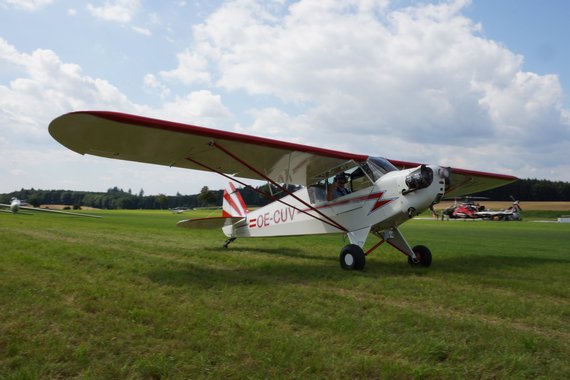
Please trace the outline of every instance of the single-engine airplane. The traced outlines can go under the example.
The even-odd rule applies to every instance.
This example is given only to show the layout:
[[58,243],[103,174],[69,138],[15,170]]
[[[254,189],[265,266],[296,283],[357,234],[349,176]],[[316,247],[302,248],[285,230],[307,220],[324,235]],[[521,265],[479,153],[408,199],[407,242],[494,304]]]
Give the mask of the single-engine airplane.
[[184,207],[177,207],[175,208],[168,209],[174,214],[181,214],[188,210],[188,208]]
[[100,218],[100,216],[91,215],[87,214],[48,209],[29,206],[24,202],[14,197],[13,197],[10,204],[0,204],[0,208],[6,208],[4,209],[0,209],[0,212],[10,213],[15,214],[17,213],[31,215],[32,213],[19,211],[21,210],[38,211],[42,212],[46,212],[76,216]]
[[[338,233],[347,235],[350,243],[341,250],[339,257],[341,268],[361,270],[365,267],[365,257],[385,241],[406,255],[412,266],[430,266],[432,258],[430,250],[422,245],[410,246],[398,228],[403,223],[440,201],[443,196],[458,196],[501,186],[516,180],[513,176],[407,162],[338,151],[138,116],[106,111],[79,111],[62,115],[50,122],[49,131],[52,137],[68,148],[78,153],[118,159],[215,172],[246,187],[241,178],[264,180],[288,194],[280,199],[267,195],[275,201],[262,208],[248,212],[231,184],[224,196],[226,207],[221,217],[184,220],[177,224],[184,227],[221,227],[227,238],[224,247],[237,238]],[[380,241],[364,253],[363,247],[370,232]],[[287,189],[290,184],[304,186],[293,193]]]

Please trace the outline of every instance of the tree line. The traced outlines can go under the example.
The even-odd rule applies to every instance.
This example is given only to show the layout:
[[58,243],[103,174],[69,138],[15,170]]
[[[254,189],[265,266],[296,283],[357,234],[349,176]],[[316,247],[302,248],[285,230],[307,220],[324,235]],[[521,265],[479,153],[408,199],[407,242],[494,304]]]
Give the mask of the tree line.
[[512,196],[515,200],[525,201],[570,201],[570,182],[529,179],[522,179],[504,186],[475,194],[477,196],[487,197],[491,200],[510,200]]
[[[13,196],[36,207],[50,204],[67,205],[74,209],[78,209],[84,206],[102,209],[168,209],[180,207],[186,208],[211,207],[222,205],[224,190],[211,190],[205,185],[198,194],[184,195],[177,193],[174,197],[163,194],[153,195],[145,195],[143,188],[135,195],[130,189],[126,191],[117,187],[110,188],[105,192],[95,192],[60,190],[23,189],[10,193],[0,195],[0,203],[8,204]],[[263,195],[258,191],[267,192],[267,185],[254,188],[250,187],[240,188],[240,194],[248,206],[258,207],[267,204],[273,200]]]
[[[59,204],[68,205],[75,209],[85,206],[103,209],[166,209],[180,207],[191,208],[221,206],[223,199],[223,190],[211,190],[205,185],[198,194],[184,195],[177,193],[174,197],[162,194],[154,195],[145,195],[142,189],[136,194],[129,189],[125,191],[117,187],[110,188],[105,192],[93,192],[62,190],[47,190],[25,189],[6,194],[0,194],[0,203],[8,204],[13,196],[35,206],[53,204]],[[570,201],[570,183],[566,182],[531,179],[523,179],[499,188],[478,193],[473,195],[486,197],[492,200],[508,200],[512,197],[521,201]],[[240,193],[248,206],[256,207],[268,204],[272,199],[260,194],[259,191],[268,192],[268,186],[264,185],[256,188],[250,187],[241,188]],[[278,198],[285,194],[281,193],[274,196]],[[296,191],[297,187],[290,187],[291,191]]]

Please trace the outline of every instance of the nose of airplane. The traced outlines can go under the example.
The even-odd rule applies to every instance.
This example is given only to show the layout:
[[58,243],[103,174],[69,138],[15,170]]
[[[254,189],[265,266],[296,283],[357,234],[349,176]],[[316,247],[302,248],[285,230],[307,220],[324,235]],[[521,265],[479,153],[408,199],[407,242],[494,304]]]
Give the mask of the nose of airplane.
[[438,166],[437,169],[437,173],[439,177],[447,181],[449,181],[449,180],[451,176],[451,168],[449,167],[444,167]]
[[433,181],[433,170],[430,166],[422,165],[420,167],[412,172],[406,176],[405,182],[408,187],[408,191],[413,191],[425,188],[430,186]]
[[450,184],[451,172],[451,167],[434,166],[434,172],[436,173],[437,181],[439,185],[439,190],[435,200],[434,199],[434,204],[439,202],[443,197],[445,192]]

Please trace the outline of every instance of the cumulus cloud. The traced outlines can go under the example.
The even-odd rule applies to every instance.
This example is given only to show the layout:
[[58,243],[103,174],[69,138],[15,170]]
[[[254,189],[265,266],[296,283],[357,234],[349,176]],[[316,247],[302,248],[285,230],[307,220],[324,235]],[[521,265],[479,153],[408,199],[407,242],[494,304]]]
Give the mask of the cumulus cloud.
[[[9,68],[15,78],[6,83],[0,82],[0,161],[6,164],[0,171],[7,184],[16,183],[18,187],[54,187],[48,183],[55,181],[62,186],[74,189],[99,188],[98,181],[103,181],[100,172],[114,173],[111,179],[120,183],[121,176],[117,173],[129,173],[129,180],[138,181],[148,190],[158,194],[160,190],[159,180],[154,188],[147,182],[150,172],[153,178],[159,178],[162,169],[164,184],[176,185],[174,180],[180,173],[164,173],[164,168],[146,169],[143,164],[135,165],[88,157],[81,160],[71,151],[58,149],[58,144],[48,136],[47,126],[52,119],[64,113],[78,110],[93,109],[110,110],[144,115],[213,126],[217,126],[218,120],[230,117],[230,112],[223,103],[221,97],[207,90],[190,92],[185,95],[178,95],[156,107],[134,103],[114,85],[108,81],[85,74],[79,65],[62,61],[55,52],[45,49],[37,49],[30,53],[21,52],[0,37],[0,66]],[[190,178],[186,180],[178,179],[180,190],[187,191],[184,186],[191,188],[192,182]],[[149,86],[160,86],[151,76],[147,76],[145,83]],[[37,169],[40,162],[50,162],[50,166],[39,173]],[[62,167],[75,174],[70,176],[61,171]],[[5,188],[1,191],[12,191],[16,188]]]
[[[298,2],[237,1],[225,3],[201,24],[194,27],[194,46],[178,54],[178,68],[160,73],[162,79],[177,79],[187,84],[197,83],[200,73],[216,87],[232,92],[244,91],[249,94],[275,97],[296,111],[271,108],[250,111],[255,118],[251,125],[238,125],[239,131],[259,133],[263,124],[270,135],[290,135],[288,140],[295,139],[358,151],[375,152],[397,158],[421,160],[419,152],[426,153],[422,160],[443,161],[455,157],[467,157],[490,167],[511,166],[511,172],[524,168],[544,150],[568,150],[570,146],[570,125],[567,111],[562,106],[563,92],[557,77],[524,72],[523,57],[492,40],[482,37],[482,26],[461,14],[470,1],[462,0],[416,5],[402,8],[387,1],[355,0],[347,2],[302,0]],[[285,125],[289,126],[280,134],[277,126]],[[481,167],[470,163],[468,167]]]
[[169,98],[170,92],[151,73],[144,78],[144,83],[147,88],[161,91],[165,100],[157,108],[134,103],[114,85],[104,79],[94,78],[84,73],[79,65],[62,61],[52,50],[38,49],[29,54],[21,52],[0,37],[0,64],[9,65],[19,74],[6,85],[0,83],[0,125],[22,132],[45,132],[45,123],[54,117],[70,111],[89,109],[100,109],[159,116],[170,119],[197,123],[203,122],[209,125],[217,125],[217,120],[228,118],[231,113],[223,103],[220,95],[215,94],[208,90],[191,91],[184,95],[177,95]]
[[19,133],[45,133],[45,120],[73,110],[90,108],[109,109],[121,109],[125,111],[135,112],[141,108],[130,102],[124,94],[106,80],[91,77],[84,74],[78,65],[63,62],[52,50],[38,49],[29,54],[20,52],[6,41],[0,38],[0,62],[11,65],[19,74],[6,85],[0,85],[0,124],[12,129]]
[[[137,25],[132,25],[137,14],[141,13],[142,9],[140,2],[140,0],[117,0],[113,1],[106,1],[103,5],[97,6],[90,3],[86,6],[90,14],[95,17],[105,21],[117,23],[127,27],[127,28],[136,33],[149,37],[153,34],[150,28]],[[148,23],[155,25],[159,23],[156,14],[152,13],[147,15],[148,19]]]
[[154,109],[151,113],[167,118],[191,124],[197,124],[206,125],[210,127],[214,127],[218,124],[217,120],[222,120],[228,118],[231,114],[228,108],[222,104],[221,95],[216,95],[207,90],[203,90],[190,93],[184,96],[176,96],[174,100],[164,102],[160,109]]
[[9,7],[22,10],[31,12],[36,11],[44,7],[53,3],[53,0],[5,0],[1,2]]
[[160,72],[160,77],[168,81],[173,81],[180,82],[187,85],[196,83],[199,84],[209,84],[212,79],[208,70],[208,60],[203,56],[195,52],[185,50],[177,55],[178,67],[172,70]]
[[117,0],[115,1],[106,1],[102,6],[96,6],[90,3],[86,7],[92,15],[103,20],[121,23],[125,24],[130,22],[140,6],[140,0]]

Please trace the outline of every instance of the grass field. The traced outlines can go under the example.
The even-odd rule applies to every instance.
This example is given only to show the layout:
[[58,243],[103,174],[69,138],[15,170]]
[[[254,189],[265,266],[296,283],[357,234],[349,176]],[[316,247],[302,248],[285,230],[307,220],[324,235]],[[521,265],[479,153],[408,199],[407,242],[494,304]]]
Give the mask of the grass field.
[[[173,215],[165,211],[89,211],[105,216],[99,220],[49,215],[0,215],[0,379],[105,378],[129,379],[264,378],[338,379],[355,378],[393,378],[570,379],[570,252],[569,248],[570,224],[518,222],[442,222],[414,220],[401,227],[410,243],[429,245],[435,260],[430,268],[409,268],[405,257],[386,244],[368,257],[365,272],[343,272],[338,263],[338,253],[346,242],[339,236],[236,240],[229,249],[220,248],[224,238],[220,231],[191,231],[174,227],[175,222],[194,214]],[[367,247],[376,242],[370,237]]]

